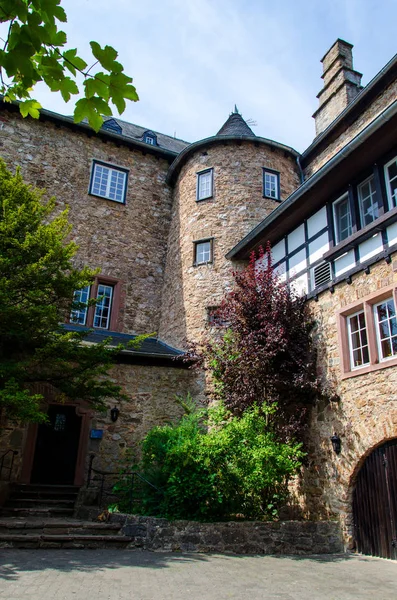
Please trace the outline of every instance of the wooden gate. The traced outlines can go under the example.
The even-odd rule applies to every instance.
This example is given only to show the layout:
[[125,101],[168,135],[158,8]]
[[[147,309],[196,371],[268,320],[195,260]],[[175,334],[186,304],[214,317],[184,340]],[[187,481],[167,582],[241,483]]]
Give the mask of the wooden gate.
[[393,440],[377,448],[368,456],[357,477],[353,498],[354,532],[357,551],[364,554],[397,560],[397,440]]

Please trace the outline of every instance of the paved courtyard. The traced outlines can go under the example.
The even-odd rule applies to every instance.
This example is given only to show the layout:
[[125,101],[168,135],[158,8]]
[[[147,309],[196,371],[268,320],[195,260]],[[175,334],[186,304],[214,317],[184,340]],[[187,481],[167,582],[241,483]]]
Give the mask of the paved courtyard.
[[142,551],[114,550],[6,550],[0,550],[0,599],[15,600],[213,600],[348,600],[352,599],[395,600],[397,595],[397,562],[373,558],[352,556],[274,557],[252,556],[223,556],[219,555],[151,553]]

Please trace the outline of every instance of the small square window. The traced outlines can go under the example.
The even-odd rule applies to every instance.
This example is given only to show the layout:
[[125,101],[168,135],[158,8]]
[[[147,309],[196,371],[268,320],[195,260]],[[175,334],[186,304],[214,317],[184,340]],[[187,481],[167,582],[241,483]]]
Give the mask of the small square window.
[[127,184],[127,178],[128,172],[125,170],[105,165],[105,164],[94,161],[90,185],[89,193],[98,196],[121,203],[125,203],[125,199]]
[[269,198],[277,200],[281,199],[280,198],[280,184],[279,173],[271,170],[263,169],[263,196]]
[[205,240],[197,242],[194,242],[194,265],[199,265],[204,264],[211,263],[213,259],[213,239],[208,239],[210,240]]
[[348,194],[346,194],[333,204],[336,243],[339,243],[349,237],[352,233],[352,221],[350,208],[350,204]]
[[358,186],[358,195],[360,212],[361,224],[363,228],[368,225],[378,218],[379,214],[379,209],[376,190],[373,175]]
[[397,206],[397,157],[385,165],[385,177],[387,193],[389,204],[389,208],[391,209]]
[[197,173],[197,194],[196,199],[199,200],[210,198],[213,196],[213,169],[209,169],[199,173]]

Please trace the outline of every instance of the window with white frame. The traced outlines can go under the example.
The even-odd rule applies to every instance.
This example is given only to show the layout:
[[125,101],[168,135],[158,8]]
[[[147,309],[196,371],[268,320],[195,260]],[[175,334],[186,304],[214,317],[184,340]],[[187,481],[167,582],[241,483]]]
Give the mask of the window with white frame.
[[348,332],[351,368],[354,369],[370,364],[369,349],[366,324],[364,311],[362,310],[348,317]]
[[81,325],[86,325],[88,307],[87,305],[90,295],[90,286],[87,286],[79,290],[74,291],[73,303],[81,305],[77,307],[71,311],[70,320],[73,323]]
[[384,360],[393,357],[397,355],[397,324],[394,299],[391,297],[373,306],[374,308],[374,312],[376,329],[379,355],[380,360]]
[[379,209],[377,195],[373,176],[371,176],[358,186],[358,195],[361,224],[363,228],[368,225],[378,218],[379,214]]
[[96,328],[108,329],[110,323],[111,309],[113,294],[113,286],[98,283],[97,298],[98,300],[95,309],[93,323],[93,327]]
[[98,196],[121,203],[125,202],[126,189],[127,185],[127,172],[128,171],[111,166],[106,165],[102,163],[94,161],[90,186],[90,194]]
[[194,242],[194,264],[199,265],[208,263],[212,262],[212,240],[202,240],[204,241]]
[[263,172],[263,193],[264,197],[273,198],[271,199],[280,200],[279,179],[279,173],[270,170],[264,169]]
[[348,194],[346,194],[338,200],[333,204],[333,208],[335,231],[335,238],[336,243],[341,242],[352,234],[352,223],[349,199]]
[[391,209],[397,206],[397,156],[385,165],[385,177],[386,185],[389,207]]
[[213,169],[208,169],[208,170],[197,173],[197,200],[201,200],[209,198],[213,196]]

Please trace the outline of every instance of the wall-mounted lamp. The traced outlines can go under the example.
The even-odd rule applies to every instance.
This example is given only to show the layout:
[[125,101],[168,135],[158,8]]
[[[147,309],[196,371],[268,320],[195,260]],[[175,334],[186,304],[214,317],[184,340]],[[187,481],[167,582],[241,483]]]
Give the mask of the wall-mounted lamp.
[[115,405],[110,411],[110,415],[112,422],[116,422],[117,421],[119,416],[120,411]]
[[341,450],[341,440],[339,436],[335,433],[330,439],[333,447],[333,449],[336,454],[340,454]]

